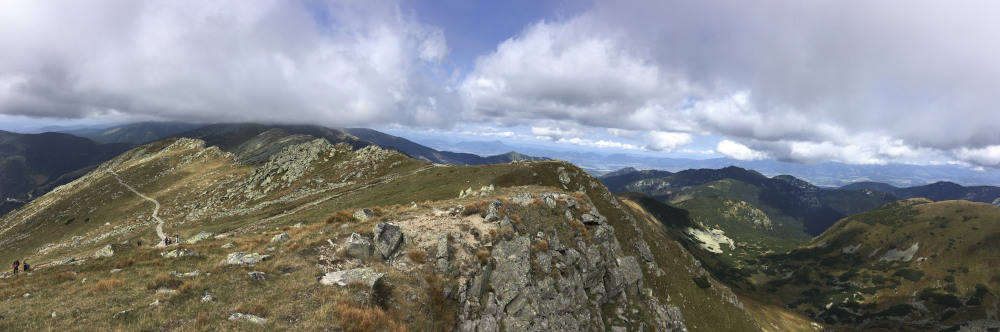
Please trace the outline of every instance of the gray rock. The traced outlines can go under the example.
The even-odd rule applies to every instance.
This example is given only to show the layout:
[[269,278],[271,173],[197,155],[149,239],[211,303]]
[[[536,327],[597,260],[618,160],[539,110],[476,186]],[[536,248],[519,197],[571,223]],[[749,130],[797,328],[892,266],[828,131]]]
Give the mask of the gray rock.
[[206,292],[203,297],[202,296],[201,302],[214,302],[216,299],[210,294]]
[[447,235],[441,235],[438,240],[436,247],[437,269],[442,272],[447,271],[451,269],[449,247],[449,241]]
[[617,261],[625,287],[625,289],[629,295],[638,295],[640,289],[642,289],[642,277],[643,279],[642,271],[638,262],[634,257],[628,256],[626,257],[618,258]]
[[262,255],[255,253],[235,252],[228,255],[225,261],[226,264],[232,264],[249,265],[253,265],[267,259],[271,257],[270,255]]
[[[493,264],[488,264],[482,268],[482,273],[479,275],[473,278],[471,284],[469,288],[469,295],[473,300],[478,302],[481,297],[484,293],[488,285],[494,269]],[[490,294],[492,295],[495,302],[495,295]]]
[[163,258],[173,258],[189,256],[197,256],[197,254],[194,250],[188,249],[175,249],[168,251],[160,253]]
[[31,296],[31,294],[30,293],[26,293],[21,297],[26,298],[30,298]]
[[186,239],[186,243],[192,244],[195,243],[214,238],[215,234],[214,233],[205,231],[202,231],[197,234]]
[[372,246],[369,240],[357,233],[353,233],[346,241],[346,255],[351,258],[362,259],[366,259],[371,256]]
[[530,270],[529,253],[530,240],[527,237],[519,236],[512,240],[500,242],[491,252],[492,258],[497,262],[489,281],[489,284],[497,295],[499,306],[503,308],[521,292],[529,282],[528,278]]
[[264,318],[249,314],[238,313],[234,313],[227,319],[234,321],[246,322],[261,325],[266,323],[266,319]]
[[541,195],[541,200],[550,208],[555,208],[557,205],[557,200],[554,194],[550,193],[546,193],[546,194]]
[[117,269],[113,269],[108,272],[112,274],[115,273],[120,272],[123,270],[121,269],[115,268]]
[[290,236],[286,233],[282,232],[273,236],[270,242],[278,242],[285,241],[290,239]]
[[262,282],[266,280],[270,277],[270,274],[269,274],[262,272],[257,271],[253,271],[248,273],[248,277],[249,276],[251,280],[258,282]]
[[376,252],[380,254],[383,259],[388,259],[392,255],[399,245],[402,240],[403,235],[399,226],[389,223],[380,223],[375,226],[374,242]]
[[488,205],[487,210],[486,216],[485,218],[487,222],[492,222],[500,220],[503,204],[500,200],[494,200]]
[[109,244],[95,252],[94,256],[95,258],[106,257],[111,257],[113,256],[115,252],[113,244]]
[[298,222],[291,227],[295,228],[301,228],[305,226],[304,222]]
[[221,248],[227,249],[232,248],[235,246],[233,243],[228,243],[226,244],[221,246]]
[[168,274],[175,277],[185,278],[183,277],[192,277],[199,276],[200,274],[200,270],[195,270],[195,271],[184,273],[180,273],[176,271],[172,271]]
[[514,197],[510,200],[513,202],[520,205],[521,206],[526,206],[530,204],[534,201],[534,198],[532,194],[528,193],[518,193],[514,195]]
[[[480,319],[478,325],[477,332],[494,332],[499,331],[499,327],[496,320],[493,316],[485,316]],[[514,331],[513,329],[509,331]]]
[[595,225],[600,223],[600,219],[589,213],[583,213],[581,216],[581,220],[584,224],[591,225]]
[[649,246],[645,241],[641,239],[637,241],[636,240],[635,245],[638,249],[643,259],[647,262],[653,262],[655,258],[652,253]]
[[360,283],[364,285],[369,289],[373,289],[377,283],[384,277],[385,273],[378,273],[370,268],[358,268],[355,269],[331,272],[326,274],[320,281],[323,285],[333,285],[346,286],[352,283]]
[[551,273],[552,262],[551,255],[548,254],[548,252],[538,252],[535,254],[539,265],[545,274]]
[[356,220],[363,221],[374,217],[375,215],[373,211],[369,209],[360,209],[353,214],[353,216]]

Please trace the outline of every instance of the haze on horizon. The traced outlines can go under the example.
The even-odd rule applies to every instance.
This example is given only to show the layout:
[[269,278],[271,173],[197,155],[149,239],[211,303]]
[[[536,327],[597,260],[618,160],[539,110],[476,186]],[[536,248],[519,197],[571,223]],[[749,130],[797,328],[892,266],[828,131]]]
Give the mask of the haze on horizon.
[[856,164],[955,162],[1000,169],[1000,92],[1000,43],[1000,4],[992,1],[876,1],[798,2],[776,1],[511,1],[499,5],[489,1],[131,1],[117,0],[77,2],[46,0],[4,1],[0,21],[0,130],[42,123],[144,121],[317,123],[328,126],[389,128],[397,132],[456,134],[477,133],[492,137],[669,155],[683,152],[716,154],[743,160],[765,159],[802,163],[834,161]]

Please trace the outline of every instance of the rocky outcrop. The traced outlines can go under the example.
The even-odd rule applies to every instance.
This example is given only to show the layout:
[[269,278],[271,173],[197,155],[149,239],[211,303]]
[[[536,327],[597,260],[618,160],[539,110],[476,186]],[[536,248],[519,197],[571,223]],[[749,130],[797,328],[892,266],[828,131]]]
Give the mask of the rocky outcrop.
[[108,244],[97,251],[94,255],[95,258],[106,257],[112,257],[115,253],[115,249],[113,245],[112,244]]
[[324,275],[320,282],[325,285],[331,285],[346,286],[355,283],[361,284],[370,289],[374,288],[376,284],[384,277],[385,273],[378,273],[370,268],[359,268],[355,269],[331,272]]
[[376,252],[384,259],[388,259],[396,250],[403,238],[403,234],[399,226],[391,223],[380,223],[375,226],[374,233],[374,239]]
[[226,264],[237,265],[253,265],[258,263],[271,257],[270,255],[262,255],[255,253],[236,252],[228,255],[225,261]]

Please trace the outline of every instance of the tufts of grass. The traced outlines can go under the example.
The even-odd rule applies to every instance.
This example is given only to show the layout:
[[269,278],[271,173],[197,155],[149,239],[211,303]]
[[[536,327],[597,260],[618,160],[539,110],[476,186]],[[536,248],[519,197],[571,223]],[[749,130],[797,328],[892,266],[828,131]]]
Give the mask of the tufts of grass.
[[484,215],[488,206],[491,202],[487,200],[481,200],[465,205],[465,206],[462,212],[462,216],[470,216],[476,214]]
[[248,303],[242,303],[237,307],[236,311],[241,313],[254,315],[261,317],[267,317],[267,306],[263,302],[259,301]]
[[384,311],[377,307],[370,307],[351,302],[344,300],[339,300],[333,310],[333,313],[338,319],[343,329],[350,332],[391,331],[407,331],[406,326],[394,320]]
[[477,252],[476,256],[480,264],[487,264],[490,260],[490,252],[482,249]]
[[549,247],[548,241],[540,239],[535,241],[532,247],[532,250],[537,252],[542,251],[548,251]]
[[155,290],[163,288],[170,289],[176,289],[181,286],[184,282],[178,278],[167,275],[161,275],[151,282],[147,283],[147,289]]
[[105,293],[113,291],[123,286],[125,283],[124,281],[112,278],[104,279],[99,281],[95,286],[97,291]]
[[352,221],[354,218],[352,213],[346,210],[340,210],[328,216],[325,222],[328,224],[336,223],[340,223]]
[[130,257],[130,258],[125,259],[117,262],[113,265],[113,267],[119,269],[123,269],[131,266],[136,263],[135,259]]
[[422,249],[414,248],[415,249],[410,249],[406,254],[407,257],[414,262],[419,263],[423,263],[425,260],[427,256],[426,252]]

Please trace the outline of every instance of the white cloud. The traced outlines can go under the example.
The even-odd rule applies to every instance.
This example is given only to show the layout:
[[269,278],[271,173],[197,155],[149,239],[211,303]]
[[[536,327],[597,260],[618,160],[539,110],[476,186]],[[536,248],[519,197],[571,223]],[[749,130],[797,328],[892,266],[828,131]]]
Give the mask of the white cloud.
[[449,52],[441,30],[422,24],[390,2],[180,1],[111,1],[65,2],[49,0],[6,1],[0,15],[0,47],[5,53],[0,59],[0,114],[61,117],[90,117],[114,113],[124,117],[200,121],[260,121],[314,123],[337,126],[400,123],[410,125],[441,125],[455,120],[444,112],[459,107],[458,99],[438,82],[439,65]]
[[993,145],[984,148],[974,149],[962,148],[957,153],[958,158],[962,159],[981,166],[1000,167],[1000,145]]
[[654,131],[645,136],[648,144],[645,148],[654,151],[671,151],[691,143],[693,139],[691,135],[686,133],[678,133]]
[[758,151],[753,150],[745,145],[729,140],[722,140],[717,146],[715,150],[719,153],[733,159],[748,161],[762,159],[766,157],[766,154]]

